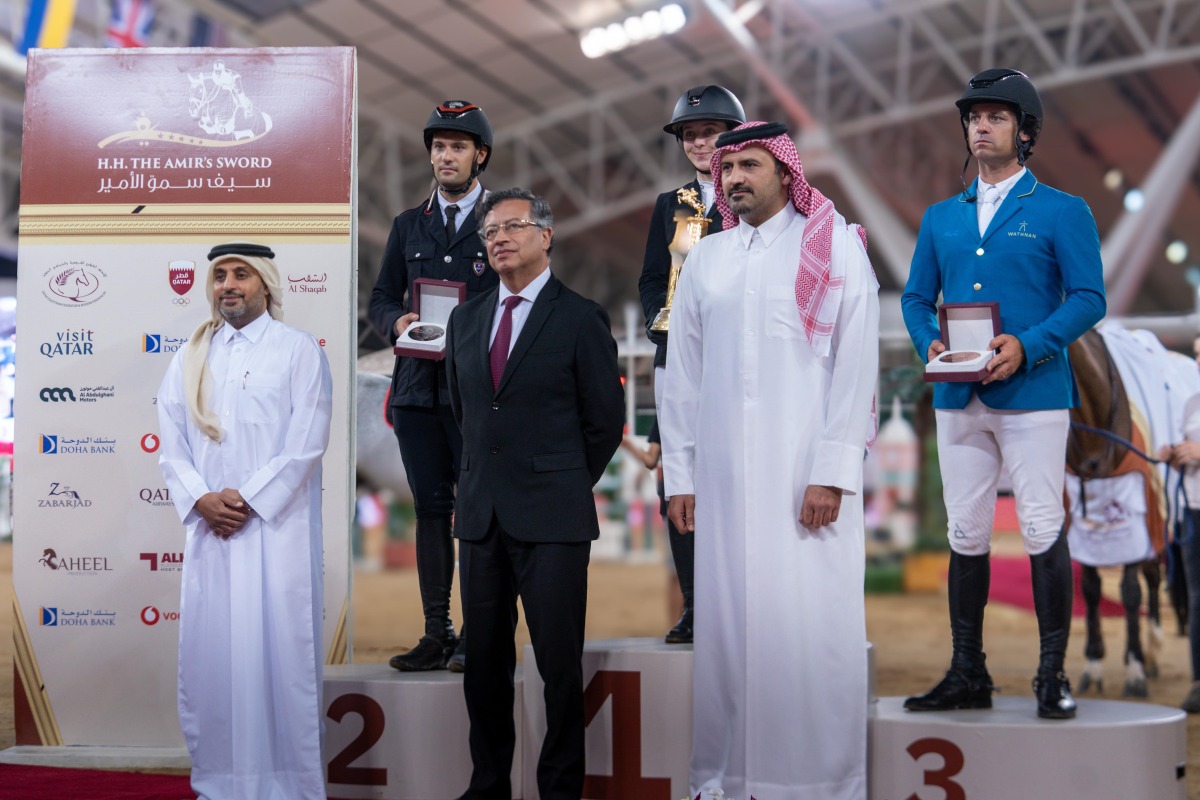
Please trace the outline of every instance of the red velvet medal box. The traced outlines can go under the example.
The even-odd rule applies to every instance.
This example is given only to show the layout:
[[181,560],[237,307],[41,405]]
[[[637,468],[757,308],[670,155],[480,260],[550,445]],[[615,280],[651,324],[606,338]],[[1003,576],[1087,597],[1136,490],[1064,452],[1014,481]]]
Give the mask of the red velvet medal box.
[[434,360],[445,359],[446,331],[449,317],[454,308],[466,300],[466,284],[462,282],[424,278],[419,278],[414,281],[411,309],[419,315],[419,319],[407,328],[397,339],[394,348],[394,354]]
[[995,352],[987,347],[1001,331],[999,304],[995,302],[977,303],[946,303],[939,307],[939,327],[941,340],[948,349],[927,364],[924,376],[925,382],[979,382],[988,375],[987,366]]

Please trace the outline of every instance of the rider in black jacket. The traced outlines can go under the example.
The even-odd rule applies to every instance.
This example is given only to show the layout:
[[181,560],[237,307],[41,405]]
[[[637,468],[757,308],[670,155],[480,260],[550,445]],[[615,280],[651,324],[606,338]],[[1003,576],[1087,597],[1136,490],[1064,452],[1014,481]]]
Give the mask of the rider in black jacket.
[[[485,248],[477,233],[478,219],[475,210],[484,193],[478,178],[490,159],[494,133],[482,109],[466,101],[444,101],[432,112],[424,129],[424,140],[430,156],[436,188],[424,203],[399,215],[394,221],[368,311],[371,322],[392,343],[418,316],[411,312],[415,279],[426,278],[465,282],[469,299],[497,285],[498,277],[488,264]],[[398,355],[395,364],[388,408],[415,503],[417,566],[426,630],[416,647],[391,659],[389,665],[404,672],[447,668],[461,672],[465,665],[465,651],[449,617],[454,561],[451,521],[462,447],[461,435],[449,406],[444,361]]]

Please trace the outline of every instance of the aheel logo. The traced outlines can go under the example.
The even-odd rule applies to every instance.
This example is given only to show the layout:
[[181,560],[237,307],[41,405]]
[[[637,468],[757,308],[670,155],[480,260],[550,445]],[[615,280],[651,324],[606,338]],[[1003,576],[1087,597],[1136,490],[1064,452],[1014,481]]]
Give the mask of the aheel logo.
[[90,555],[86,556],[73,555],[59,556],[54,548],[45,548],[42,557],[38,559],[38,563],[46,569],[59,574],[78,576],[79,575],[95,575],[113,571],[108,562],[107,557]]

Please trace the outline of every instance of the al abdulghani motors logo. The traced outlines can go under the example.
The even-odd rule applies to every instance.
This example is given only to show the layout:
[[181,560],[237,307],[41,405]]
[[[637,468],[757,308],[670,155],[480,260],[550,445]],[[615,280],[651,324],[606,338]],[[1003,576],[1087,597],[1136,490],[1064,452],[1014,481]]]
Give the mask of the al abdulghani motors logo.
[[90,305],[103,298],[107,292],[102,287],[108,276],[102,269],[91,263],[80,261],[71,261],[58,264],[46,270],[43,274],[47,286],[42,291],[44,297],[57,305],[65,307],[78,307]]

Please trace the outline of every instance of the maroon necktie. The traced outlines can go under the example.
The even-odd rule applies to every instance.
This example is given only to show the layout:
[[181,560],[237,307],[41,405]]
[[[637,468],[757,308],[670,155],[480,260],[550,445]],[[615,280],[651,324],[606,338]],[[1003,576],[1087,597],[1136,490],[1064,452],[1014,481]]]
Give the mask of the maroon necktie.
[[513,295],[503,300],[504,309],[497,332],[490,351],[490,366],[494,391],[498,390],[499,385],[505,369],[509,353],[512,331],[512,311],[523,299],[517,295]]

